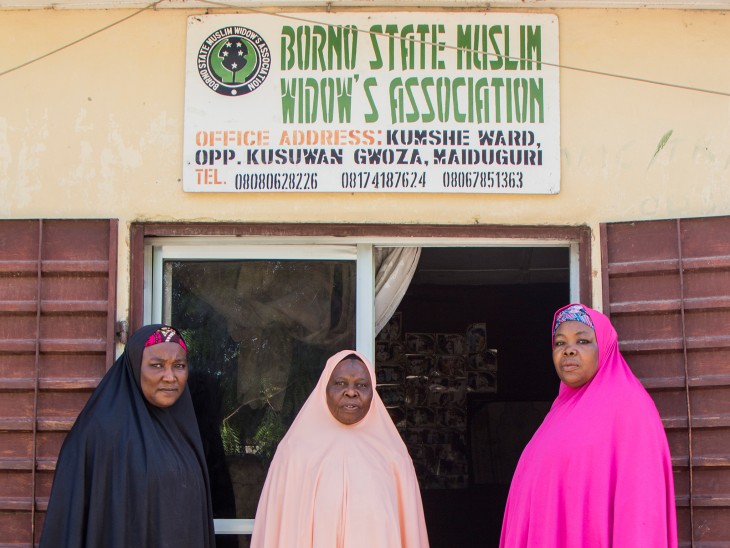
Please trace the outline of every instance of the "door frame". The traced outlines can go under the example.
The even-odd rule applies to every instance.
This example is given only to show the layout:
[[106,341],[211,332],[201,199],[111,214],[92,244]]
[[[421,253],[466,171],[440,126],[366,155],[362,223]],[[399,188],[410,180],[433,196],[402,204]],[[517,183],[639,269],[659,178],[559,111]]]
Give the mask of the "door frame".
[[[154,292],[160,292],[161,258],[199,259],[236,258],[245,250],[248,258],[276,258],[281,256],[320,259],[348,256],[356,260],[357,278],[357,314],[356,345],[359,350],[374,359],[374,271],[373,248],[377,246],[472,247],[515,247],[564,246],[570,249],[570,283],[571,300],[578,300],[590,306],[592,293],[591,274],[591,230],[587,227],[540,227],[421,225],[301,225],[186,223],[133,223],[131,227],[130,290],[130,333],[157,317],[150,310]],[[252,534],[253,519],[217,520],[214,528],[218,534]],[[153,253],[153,248],[159,249],[163,253]],[[370,324],[369,330],[358,326]]]

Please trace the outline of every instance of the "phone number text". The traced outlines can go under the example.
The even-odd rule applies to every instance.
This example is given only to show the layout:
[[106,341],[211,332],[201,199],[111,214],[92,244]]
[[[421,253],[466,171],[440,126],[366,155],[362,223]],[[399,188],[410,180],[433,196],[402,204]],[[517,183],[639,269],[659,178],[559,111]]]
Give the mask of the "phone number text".
[[519,171],[466,171],[462,172],[444,172],[442,176],[443,187],[448,188],[490,188],[499,189],[503,188],[518,189],[523,188],[523,172]]
[[303,190],[317,190],[318,184],[318,180],[317,173],[308,173],[304,172],[294,173],[252,173],[236,174],[234,184],[236,190],[249,191],[268,191],[275,190],[280,191]]
[[413,189],[425,188],[427,179],[426,172],[408,171],[394,171],[390,172],[343,172],[341,176],[341,189],[350,190],[375,189],[377,190],[390,189]]

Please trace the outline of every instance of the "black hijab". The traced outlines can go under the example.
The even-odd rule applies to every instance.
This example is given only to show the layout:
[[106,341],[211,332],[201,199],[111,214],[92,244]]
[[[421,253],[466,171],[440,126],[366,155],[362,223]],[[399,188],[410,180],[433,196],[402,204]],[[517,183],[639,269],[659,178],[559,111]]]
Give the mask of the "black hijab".
[[215,544],[208,475],[199,432],[189,391],[187,386],[176,403],[166,409],[149,404],[140,389],[139,378],[144,343],[161,325],[143,326],[131,336],[122,355],[103,378],[83,409],[61,448],[40,543],[40,548],[213,548]]

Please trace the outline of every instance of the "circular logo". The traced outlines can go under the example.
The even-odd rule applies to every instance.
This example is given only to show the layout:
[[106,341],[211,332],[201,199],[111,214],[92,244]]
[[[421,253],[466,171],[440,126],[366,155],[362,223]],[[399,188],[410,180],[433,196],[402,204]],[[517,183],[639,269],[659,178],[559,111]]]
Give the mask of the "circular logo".
[[198,72],[205,84],[214,91],[222,95],[231,96],[245,95],[257,89],[265,80],[270,70],[271,56],[269,48],[261,36],[253,30],[238,26],[229,26],[216,31],[206,38],[199,50],[197,61]]

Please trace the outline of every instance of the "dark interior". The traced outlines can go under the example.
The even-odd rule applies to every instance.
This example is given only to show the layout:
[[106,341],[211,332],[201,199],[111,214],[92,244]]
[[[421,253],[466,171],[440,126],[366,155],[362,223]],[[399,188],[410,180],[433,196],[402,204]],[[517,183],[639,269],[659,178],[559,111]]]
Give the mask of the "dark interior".
[[[569,301],[569,257],[568,248],[423,248],[417,272],[400,306],[403,333],[459,333],[472,323],[486,323],[487,348],[497,350],[497,390],[490,393],[467,393],[465,438],[469,469],[466,485],[454,488],[421,488],[431,547],[438,548],[498,546],[502,518],[511,476],[519,454],[541,421],[558,390],[558,381],[552,365],[550,346],[550,327],[554,311]],[[499,424],[491,429],[500,433],[500,444],[487,446],[485,435],[490,421]]]

